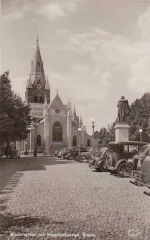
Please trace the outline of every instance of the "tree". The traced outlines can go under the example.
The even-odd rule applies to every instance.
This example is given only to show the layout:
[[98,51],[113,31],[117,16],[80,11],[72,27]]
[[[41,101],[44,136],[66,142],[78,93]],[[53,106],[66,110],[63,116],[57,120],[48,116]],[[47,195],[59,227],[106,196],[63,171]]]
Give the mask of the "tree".
[[94,134],[94,138],[97,139],[98,143],[98,147],[107,147],[109,142],[114,141],[115,139],[114,124],[116,123],[114,123],[110,126],[108,126],[107,130],[105,127],[101,128],[99,132],[97,130]]
[[8,155],[8,151],[10,147],[10,143],[14,141],[27,139],[26,138],[28,133],[29,133],[28,129],[28,125],[31,123],[30,110],[29,106],[26,105],[19,96],[12,91],[9,76],[9,72],[5,72],[5,73],[1,75],[0,80],[0,145],[2,149],[2,146],[6,145],[6,158]]
[[149,130],[150,123],[149,125],[150,115],[150,93],[145,93],[142,97],[141,99],[137,99],[132,103],[130,108],[131,108],[130,114],[128,118],[128,122],[130,126],[129,132],[131,141],[132,140],[136,140],[139,141],[140,139],[139,129],[142,128],[143,130],[143,132],[142,137],[143,141],[149,142]]

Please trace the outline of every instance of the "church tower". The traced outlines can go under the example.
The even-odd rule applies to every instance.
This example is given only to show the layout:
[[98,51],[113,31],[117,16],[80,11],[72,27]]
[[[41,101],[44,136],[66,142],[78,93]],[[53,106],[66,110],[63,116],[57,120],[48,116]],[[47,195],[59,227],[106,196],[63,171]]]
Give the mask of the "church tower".
[[37,40],[37,44],[35,54],[32,62],[31,63],[31,72],[29,75],[29,79],[27,80],[26,91],[25,95],[27,103],[30,105],[31,109],[31,113],[32,117],[39,119],[42,117],[43,113],[45,98],[46,98],[48,105],[50,102],[50,88],[48,80],[48,77],[47,80],[45,76],[43,64],[40,51],[38,39]]

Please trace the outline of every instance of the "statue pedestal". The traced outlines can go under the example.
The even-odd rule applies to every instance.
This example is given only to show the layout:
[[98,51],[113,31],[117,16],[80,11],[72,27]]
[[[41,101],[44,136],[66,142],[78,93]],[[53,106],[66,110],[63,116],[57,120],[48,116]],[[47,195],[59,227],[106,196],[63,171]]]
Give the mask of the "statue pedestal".
[[115,127],[115,141],[129,141],[129,125],[127,124],[117,124]]

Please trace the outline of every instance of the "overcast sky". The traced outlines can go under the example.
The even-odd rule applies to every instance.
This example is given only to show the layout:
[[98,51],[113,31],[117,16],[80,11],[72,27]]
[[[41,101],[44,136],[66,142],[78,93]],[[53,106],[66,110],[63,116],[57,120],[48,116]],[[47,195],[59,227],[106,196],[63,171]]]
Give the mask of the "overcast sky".
[[66,104],[68,97],[72,99],[72,104],[76,106],[77,113],[82,116],[84,124],[87,126],[88,132],[91,132],[91,124],[90,120],[93,116],[96,120],[95,126],[96,130],[113,122],[117,115],[117,103],[122,94],[131,102],[140,97],[146,92],[150,90],[150,2],[146,1],[128,1],[124,0],[116,1],[80,0],[2,0],[2,64],[1,68],[2,72],[8,69],[10,70],[10,76],[14,90],[24,99],[27,80],[31,69],[31,61],[35,52],[36,42],[36,37],[38,33],[42,58],[44,65],[45,75],[48,76],[51,89],[51,100],[55,97],[57,88],[62,101]]

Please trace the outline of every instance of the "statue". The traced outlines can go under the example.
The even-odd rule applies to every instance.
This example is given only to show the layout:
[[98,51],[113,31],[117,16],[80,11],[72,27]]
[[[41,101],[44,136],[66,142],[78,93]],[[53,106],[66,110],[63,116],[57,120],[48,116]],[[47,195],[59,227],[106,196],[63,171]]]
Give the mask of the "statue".
[[127,116],[128,116],[130,112],[130,108],[129,106],[128,99],[127,101],[123,95],[119,101],[118,102],[118,106],[117,104],[118,109],[118,113],[119,123],[126,123],[127,121]]

